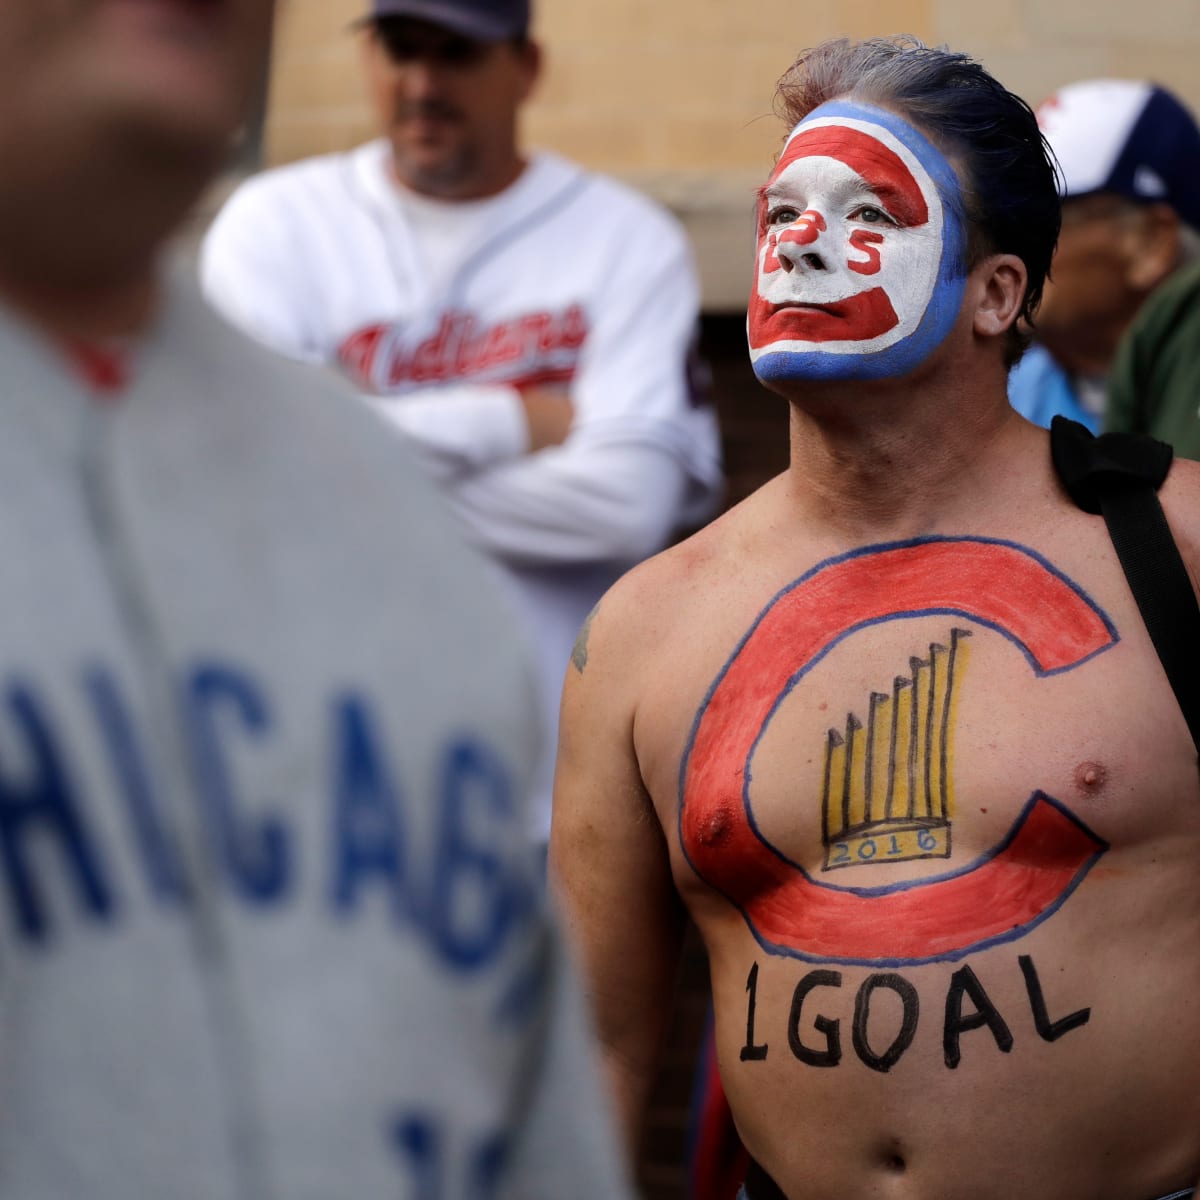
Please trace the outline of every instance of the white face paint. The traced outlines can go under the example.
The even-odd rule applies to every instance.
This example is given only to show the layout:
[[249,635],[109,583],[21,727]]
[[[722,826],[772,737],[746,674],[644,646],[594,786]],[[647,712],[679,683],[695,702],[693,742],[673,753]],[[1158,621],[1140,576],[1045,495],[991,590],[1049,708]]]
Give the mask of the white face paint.
[[917,366],[947,335],[961,305],[964,234],[960,218],[941,199],[946,187],[958,191],[957,179],[948,162],[919,132],[892,114],[858,105],[839,103],[822,106],[796,128],[762,196],[756,286],[749,313],[750,355],[760,378],[876,378],[901,375]]

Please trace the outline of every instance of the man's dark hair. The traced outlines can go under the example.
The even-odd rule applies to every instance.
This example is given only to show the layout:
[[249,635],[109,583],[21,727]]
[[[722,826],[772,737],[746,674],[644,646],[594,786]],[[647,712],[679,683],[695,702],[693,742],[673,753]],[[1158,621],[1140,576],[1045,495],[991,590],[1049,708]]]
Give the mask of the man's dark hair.
[[[990,253],[1010,253],[1022,259],[1028,271],[1028,284],[1019,315],[1032,325],[1059,233],[1061,215],[1056,165],[1029,104],[1005,88],[970,56],[927,46],[912,37],[860,40],[835,39],[803,52],[779,81],[775,108],[791,129],[817,106],[834,99],[851,99],[893,110],[923,131],[956,165],[966,206],[967,271]],[[1005,360],[1010,367],[1020,358],[1030,340],[1014,323],[1005,340]],[[943,197],[950,205],[956,205],[955,197]]]

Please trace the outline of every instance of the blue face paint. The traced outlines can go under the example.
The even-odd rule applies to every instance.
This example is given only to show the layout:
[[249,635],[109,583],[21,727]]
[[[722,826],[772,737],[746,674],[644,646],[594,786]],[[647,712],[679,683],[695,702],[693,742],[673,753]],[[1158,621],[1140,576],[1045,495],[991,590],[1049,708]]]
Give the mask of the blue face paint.
[[913,371],[944,341],[959,315],[965,287],[966,235],[961,188],[951,164],[925,136],[895,114],[870,106],[839,101],[820,106],[795,128],[762,196],[755,291],[750,302],[748,325],[751,357],[756,375],[765,383],[786,380],[864,380],[899,377]]

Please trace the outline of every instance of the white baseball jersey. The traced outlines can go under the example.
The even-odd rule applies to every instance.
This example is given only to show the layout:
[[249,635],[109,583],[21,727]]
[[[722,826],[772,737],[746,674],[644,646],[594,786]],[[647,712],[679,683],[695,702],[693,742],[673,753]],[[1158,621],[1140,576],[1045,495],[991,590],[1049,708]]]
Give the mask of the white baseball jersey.
[[0,552],[7,563],[0,632],[0,1194],[8,1200],[321,1200],[343,1197],[463,1200],[627,1196],[589,1059],[577,998],[536,884],[520,810],[537,731],[522,701],[533,682],[480,558],[462,543],[451,514],[398,439],[330,382],[285,363],[227,329],[191,290],[176,290],[150,337],[134,351],[128,383],[99,396],[59,351],[9,317],[0,315]]
[[[623,569],[662,547],[678,526],[710,512],[720,484],[719,443],[714,416],[688,381],[688,359],[698,314],[698,285],[685,236],[673,218],[631,190],[552,155],[536,154],[513,186],[484,204],[444,205],[404,193],[390,173],[390,146],[378,140],[347,154],[321,157],[265,173],[243,184],[218,216],[203,246],[200,269],[206,293],[231,320],[272,347],[306,361],[337,366],[419,444],[474,541],[498,563],[539,652],[547,752],[535,790],[534,836],[546,837],[559,690],[574,639],[588,611]],[[566,444],[532,454],[515,386],[541,382],[565,384],[573,402],[576,418]]]

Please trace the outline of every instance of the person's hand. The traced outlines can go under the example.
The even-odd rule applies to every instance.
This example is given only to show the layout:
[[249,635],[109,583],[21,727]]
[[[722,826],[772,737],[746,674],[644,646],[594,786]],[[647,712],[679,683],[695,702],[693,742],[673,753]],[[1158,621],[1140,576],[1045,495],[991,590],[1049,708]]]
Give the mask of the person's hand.
[[569,432],[574,414],[573,406],[566,390],[558,387],[542,386],[520,387],[519,392],[529,431],[530,453],[562,444]]

